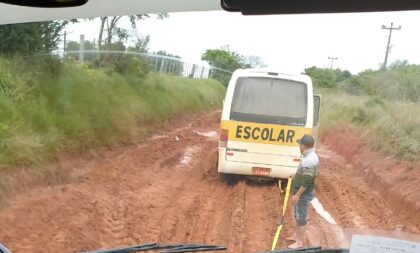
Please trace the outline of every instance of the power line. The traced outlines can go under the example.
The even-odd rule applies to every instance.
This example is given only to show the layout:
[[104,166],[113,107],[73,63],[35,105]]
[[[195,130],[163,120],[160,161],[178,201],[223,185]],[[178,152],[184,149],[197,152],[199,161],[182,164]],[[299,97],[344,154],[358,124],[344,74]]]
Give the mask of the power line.
[[330,69],[333,69],[333,64],[334,60],[338,60],[338,57],[330,56],[332,57],[328,57],[329,60],[330,58],[331,62]]
[[401,30],[401,26],[397,27],[399,28],[393,26],[393,22],[391,22],[391,26],[389,27],[387,27],[384,25],[383,24],[381,29],[389,30],[389,33],[387,45],[385,56],[385,59],[383,64],[383,68],[386,68],[387,64],[388,58],[390,47],[390,45],[392,33],[393,30]]

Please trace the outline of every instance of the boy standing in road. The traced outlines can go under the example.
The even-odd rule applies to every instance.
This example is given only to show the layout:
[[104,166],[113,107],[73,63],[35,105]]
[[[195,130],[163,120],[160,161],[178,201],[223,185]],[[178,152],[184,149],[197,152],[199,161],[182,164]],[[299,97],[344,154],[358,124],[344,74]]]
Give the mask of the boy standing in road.
[[308,210],[309,203],[315,196],[315,177],[316,177],[319,165],[319,158],[314,149],[314,138],[309,135],[304,135],[301,139],[297,141],[300,145],[300,150],[302,154],[302,159],[299,165],[296,173],[293,179],[292,190],[293,196],[291,200],[291,207],[295,207],[293,212],[296,223],[296,231],[294,235],[285,239],[296,242],[289,246],[290,249],[295,249],[303,247],[304,234],[306,229]]

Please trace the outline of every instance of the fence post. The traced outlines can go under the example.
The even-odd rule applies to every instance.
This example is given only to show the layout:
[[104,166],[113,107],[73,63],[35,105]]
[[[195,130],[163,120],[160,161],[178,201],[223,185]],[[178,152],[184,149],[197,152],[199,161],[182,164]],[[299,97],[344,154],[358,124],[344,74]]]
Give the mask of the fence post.
[[205,67],[201,66],[201,72],[200,79],[203,79],[204,72],[204,68]]
[[79,60],[82,64],[84,61],[84,35],[82,35],[84,34],[80,35],[79,53]]
[[160,62],[161,62],[160,68],[160,72],[163,73],[164,73],[164,71],[165,59],[162,58]]
[[171,74],[175,74],[174,68],[175,70],[174,66],[174,62],[175,61],[171,60],[170,69],[169,73]]
[[196,64],[193,64],[192,69],[190,76],[191,78],[195,78],[196,66],[197,68]]

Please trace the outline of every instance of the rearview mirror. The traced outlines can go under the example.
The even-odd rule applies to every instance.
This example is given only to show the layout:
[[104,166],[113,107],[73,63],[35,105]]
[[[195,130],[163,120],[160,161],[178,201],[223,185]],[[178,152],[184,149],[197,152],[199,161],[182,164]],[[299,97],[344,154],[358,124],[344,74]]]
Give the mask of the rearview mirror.
[[420,1],[416,0],[401,0],[397,1],[393,0],[324,0],[221,0],[221,5],[224,10],[235,12],[241,12],[246,15],[280,14],[318,13],[333,13],[356,12],[396,11],[411,10],[420,10]]
[[8,4],[24,6],[30,7],[51,8],[69,7],[73,7],[80,6],[85,4],[89,1],[87,0],[0,0],[0,3],[4,3]]

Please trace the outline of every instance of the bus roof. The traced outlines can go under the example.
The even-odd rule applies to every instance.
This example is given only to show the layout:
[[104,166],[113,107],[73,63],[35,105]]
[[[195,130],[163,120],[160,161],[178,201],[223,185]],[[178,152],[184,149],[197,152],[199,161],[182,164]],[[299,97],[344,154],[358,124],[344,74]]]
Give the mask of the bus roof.
[[308,75],[300,73],[283,73],[279,71],[274,69],[264,68],[249,68],[247,69],[239,69],[234,72],[234,75],[238,77],[245,76],[252,76],[265,77],[263,76],[270,77],[284,79],[300,82],[308,83],[312,83],[311,79]]

